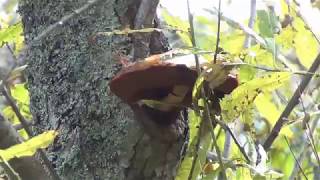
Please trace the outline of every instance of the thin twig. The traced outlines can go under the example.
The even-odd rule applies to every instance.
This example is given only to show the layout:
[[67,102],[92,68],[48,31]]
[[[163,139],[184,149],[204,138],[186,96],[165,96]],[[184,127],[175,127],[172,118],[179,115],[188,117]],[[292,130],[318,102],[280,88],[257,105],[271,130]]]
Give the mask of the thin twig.
[[205,118],[210,127],[210,133],[212,138],[213,144],[215,148],[219,162],[219,164],[222,170],[221,169],[221,174],[223,178],[223,179],[227,179],[226,172],[226,170],[224,166],[220,149],[217,143],[217,141],[216,137],[214,133],[214,129],[213,122],[214,122],[211,115],[209,106],[206,100],[204,103],[205,107],[205,111],[204,112],[206,117]]
[[16,115],[17,115],[18,119],[25,130],[30,137],[34,136],[33,135],[33,134],[30,127],[29,126],[27,121],[20,112],[20,111],[16,104],[15,103],[14,99],[11,96],[7,90],[4,84],[2,82],[0,85],[0,91],[2,94],[6,99],[8,103]]
[[241,144],[240,144],[230,128],[230,127],[223,122],[219,120],[217,120],[218,124],[230,134],[238,148],[246,160],[248,164],[250,164],[250,160],[244,149]]
[[226,158],[226,160],[229,156],[231,148],[231,136],[229,132],[227,130],[225,133],[224,151],[223,154],[223,158]]
[[[286,120],[294,108],[299,102],[299,98],[301,95],[300,91],[301,92],[303,92],[307,86],[313,76],[312,74],[308,74],[304,76],[303,76],[302,80],[294,94],[288,103],[285,109],[282,113],[268,137],[263,146],[266,151],[268,151],[270,148],[274,140],[275,140],[284,124],[285,124]],[[308,71],[310,73],[315,73],[315,72],[318,68],[320,64],[320,54],[319,54]]]
[[[23,129],[23,125],[21,124],[17,124],[12,126],[16,129],[14,130],[19,130]],[[28,126],[32,126],[32,122],[27,120],[27,122]]]
[[[295,106],[298,104],[301,94],[304,90],[310,81],[313,76],[313,75],[309,74],[311,75],[305,75],[302,80],[294,94],[287,105],[287,106],[276,123],[270,134],[264,144],[264,147],[266,151],[270,148],[273,142],[278,135],[281,129],[285,122],[285,118],[288,118],[289,115]],[[310,73],[315,73],[318,68],[319,68],[320,62],[320,54],[318,54],[317,58],[316,58],[311,66],[308,71]],[[319,44],[320,44],[319,38],[306,21],[305,23],[308,27],[309,26],[310,31],[313,33],[314,37],[318,40]]]
[[[249,28],[253,29],[254,24],[256,15],[256,0],[251,0],[250,7],[250,16],[249,20],[248,25]],[[249,48],[251,45],[251,38],[247,33],[245,39],[244,44],[244,48]]]
[[[209,108],[208,103],[204,103],[206,104],[206,112],[209,119],[210,129],[211,135],[213,140],[213,144],[216,150],[218,156],[219,162],[222,166],[223,173],[223,177],[226,178],[225,169],[223,165],[221,154],[218,146],[216,140],[217,139],[214,133],[214,131],[213,122],[210,117],[211,117]],[[218,9],[218,13],[217,26],[218,24],[217,30],[216,41],[216,45],[213,62],[216,64],[219,47],[220,38],[220,34],[221,16],[221,0],[219,0]],[[227,132],[226,132],[223,156],[225,158],[227,158],[229,154],[231,146],[231,141],[230,134]]]
[[[200,146],[201,138],[202,131],[201,130],[203,125],[203,121],[201,120],[199,127],[197,140],[196,145],[196,152],[193,158],[193,159],[190,171],[188,178],[188,180],[191,180],[193,176],[193,175],[197,160],[198,160],[198,154]],[[196,44],[194,31],[193,20],[193,16],[191,12],[190,7],[189,0],[187,0],[188,16],[189,23],[190,27],[190,32],[191,40],[193,48],[196,48]],[[194,54],[196,65],[197,73],[200,74],[201,72],[199,63],[199,59],[197,54]],[[201,111],[198,109],[195,110],[199,113]]]
[[[190,171],[188,178],[188,180],[190,180],[192,179],[196,164],[196,163],[198,159],[198,154],[200,147],[202,133],[203,123],[202,119],[199,126],[197,141],[196,144],[196,152],[193,158],[193,159]],[[197,48],[196,43],[194,31],[193,20],[193,16],[191,12],[190,7],[189,0],[187,0],[188,17],[190,29],[190,35],[193,48]],[[198,75],[202,72],[201,71],[199,63],[199,59],[197,54],[194,54],[196,65],[196,67]],[[194,107],[197,108],[194,110],[198,112],[196,113],[200,113],[200,111],[198,107]]]
[[311,148],[315,156],[319,167],[320,167],[320,159],[317,151],[316,148],[314,140],[310,127],[308,123],[306,123],[307,130],[306,133],[307,136],[311,145]]
[[220,38],[220,29],[221,13],[221,0],[219,0],[218,11],[218,19],[217,24],[218,22],[217,32],[216,43],[216,47],[214,57],[214,64],[216,64],[217,57],[218,53]]
[[[310,128],[309,123],[308,121],[304,122],[303,123],[306,128],[306,135],[311,145],[311,148],[317,160],[317,162],[320,168],[320,159],[318,154],[316,148],[313,136],[313,134]],[[300,100],[303,111],[305,118],[308,117],[308,120],[310,120],[310,116],[306,111],[306,109],[303,102],[301,97],[300,96]]]
[[[193,19],[193,14],[191,12],[190,7],[189,0],[187,0],[188,17],[188,19],[190,27],[190,32],[191,40],[193,48],[197,48],[195,36],[194,30]],[[196,67],[198,75],[200,75],[201,71],[199,63],[199,58],[197,54],[194,54],[195,59],[196,63]]]
[[[317,116],[313,118],[314,120],[312,122],[310,130],[312,132],[314,132],[317,126],[318,122],[320,118],[319,114],[317,113],[314,114],[317,115]],[[298,165],[299,164],[295,163],[294,167],[290,176],[290,179],[294,179],[296,171],[297,167],[298,169]],[[303,161],[304,158],[306,154],[306,151],[302,151],[300,154],[298,159],[300,162]],[[302,147],[300,149],[304,150],[308,148],[307,146],[308,146],[305,142]],[[310,118],[312,115],[311,113]]]
[[[258,34],[252,29],[245,25],[229,17],[225,16],[222,13],[221,18],[222,20],[226,21],[229,25],[237,28],[241,30],[246,34],[252,37],[256,42],[269,51],[271,51],[271,50],[264,38],[262,37]],[[285,54],[284,56],[281,52],[278,52],[276,55],[276,59],[283,63],[286,67],[290,67],[290,65],[287,61],[286,58]],[[212,10],[213,9],[204,9],[210,13],[215,14],[217,14],[218,13],[216,9]]]
[[6,172],[6,173],[10,174],[9,177],[11,180],[21,180],[21,177],[19,175],[14,169],[8,162],[8,161],[5,160],[1,155],[0,153],[0,159],[2,162],[3,168],[9,171],[10,172]]
[[[24,118],[15,102],[15,101],[8,92],[4,84],[0,82],[0,91],[7,101],[16,115],[21,124],[28,135],[29,137],[33,137],[33,133],[26,119]],[[51,163],[47,157],[42,149],[38,149],[39,154],[41,158],[46,166],[50,173],[50,174],[54,180],[60,180],[60,178],[54,169]]]
[[[189,0],[187,0],[188,17],[190,28],[190,32],[191,40],[193,48],[197,48],[196,43],[195,35],[194,33],[193,16],[190,9],[190,5]],[[210,131],[213,141],[216,151],[218,155],[219,161],[220,166],[222,170],[222,174],[224,178],[225,179],[226,179],[226,175],[225,170],[219,148],[217,145],[216,139],[214,134],[213,131],[213,126],[212,128],[211,126]],[[208,104],[205,101],[206,110],[207,118],[204,118],[208,120],[209,120],[208,124],[212,126],[212,121],[210,121],[210,113]],[[199,59],[197,54],[194,54],[196,64],[196,68],[198,73],[199,76],[201,72],[201,71],[199,63]],[[189,175],[188,179],[192,178],[193,173],[196,162],[195,157],[192,163],[192,168]],[[203,88],[201,88],[201,93],[202,97],[205,97],[205,94]],[[199,108],[198,110],[197,108],[197,112],[200,112]],[[204,123],[202,122],[199,124],[203,125]],[[196,157],[199,155],[195,155]],[[200,128],[202,128],[201,125]]]
[[[214,144],[213,144],[217,153],[219,161],[220,166],[222,170],[222,175],[225,180],[226,178],[226,174],[224,166],[222,160],[221,153],[217,144],[215,136],[213,130],[214,130],[211,119],[209,107],[207,102],[205,100],[205,104],[206,108],[205,111],[207,118],[204,119],[208,120],[208,124],[211,126],[210,129],[210,133]],[[193,20],[193,16],[191,12],[190,7],[189,0],[187,0],[188,16],[188,18],[190,26],[190,30],[191,40],[193,47],[193,48],[197,48],[196,44],[196,40],[195,38]],[[199,63],[199,59],[197,54],[194,54],[196,63],[196,67],[198,74],[199,76],[201,72],[201,71]],[[204,90],[205,89],[201,88],[201,95],[204,99],[205,95]],[[199,110],[198,108],[198,112],[200,112]],[[218,51],[214,52],[217,53],[217,52]],[[194,161],[193,163],[195,163]]]
[[[250,36],[254,38],[256,42],[260,44],[264,47],[267,47],[267,44],[263,37],[262,37],[258,34],[251,28],[250,28],[244,24],[226,16],[222,14],[221,15],[221,19],[225,21],[232,26],[234,26],[240,29],[245,33]],[[218,12],[218,10],[214,8],[212,9],[214,10],[210,9],[204,9],[210,13],[215,14],[219,13]]]
[[284,136],[284,138],[288,146],[291,153],[295,160],[295,161],[299,168],[301,173],[302,173],[304,177],[308,180],[308,179],[301,166],[300,163],[296,157],[292,149],[286,136]]
[[14,66],[17,64],[18,60],[16,56],[17,55],[15,55],[13,50],[7,42],[5,44],[7,49],[8,49],[11,55],[14,60]]
[[192,162],[190,170],[188,177],[188,180],[192,180],[194,171],[195,170],[195,166],[196,166],[198,158],[198,154],[200,147],[202,133],[202,129],[201,131],[203,124],[203,123],[201,120],[197,134],[197,139],[195,147],[195,152]]

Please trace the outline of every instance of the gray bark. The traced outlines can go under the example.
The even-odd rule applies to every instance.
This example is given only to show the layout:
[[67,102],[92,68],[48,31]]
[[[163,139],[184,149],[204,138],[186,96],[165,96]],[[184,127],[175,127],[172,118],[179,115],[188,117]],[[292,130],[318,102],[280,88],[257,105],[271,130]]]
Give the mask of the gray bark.
[[31,100],[31,110],[35,123],[34,132],[37,134],[53,128],[59,132],[59,136],[51,147],[47,151],[47,155],[60,175],[64,179],[173,179],[180,161],[187,135],[187,126],[185,122],[178,120],[176,124],[170,126],[168,131],[161,127],[159,132],[165,133],[173,130],[176,134],[171,142],[164,142],[146,133],[143,128],[134,117],[141,118],[133,113],[131,109],[110,92],[108,83],[119,69],[119,64],[113,57],[113,52],[132,52],[132,46],[129,36],[96,37],[93,42],[91,36],[98,32],[119,29],[127,22],[133,24],[131,15],[135,15],[136,11],[130,12],[133,5],[139,7],[140,1],[112,0],[99,1],[97,4],[63,24],[37,42],[32,41],[49,26],[85,4],[86,0],[51,1],[37,0],[21,0],[19,8],[23,23],[26,42],[30,47],[26,54],[26,59],[28,63],[27,76]]

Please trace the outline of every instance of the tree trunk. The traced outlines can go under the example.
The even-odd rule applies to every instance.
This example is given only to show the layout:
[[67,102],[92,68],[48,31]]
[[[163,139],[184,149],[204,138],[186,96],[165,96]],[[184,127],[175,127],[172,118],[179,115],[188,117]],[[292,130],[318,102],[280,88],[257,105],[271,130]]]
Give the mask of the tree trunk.
[[[86,10],[79,13],[75,10],[89,3],[85,0],[52,1],[34,0],[20,0],[19,9],[24,27],[24,33],[28,50],[25,57],[28,63],[27,76],[31,100],[30,104],[35,124],[34,131],[36,135],[44,131],[53,129],[60,132],[53,145],[47,151],[47,155],[63,180],[64,179],[173,179],[185,148],[187,136],[187,124],[185,120],[181,119],[169,127],[152,127],[165,134],[167,129],[175,130],[175,138],[170,142],[161,141],[155,136],[151,136],[143,130],[145,126],[140,125],[140,120],[135,118],[144,118],[132,112],[129,106],[122,102],[110,92],[108,83],[120,68],[119,62],[114,58],[114,54],[121,52],[126,54],[132,52],[146,56],[151,52],[160,52],[164,50],[144,49],[147,53],[138,53],[140,46],[133,50],[139,40],[144,42],[139,44],[154,43],[161,42],[163,37],[158,34],[148,34],[143,38],[133,38],[125,35],[103,36],[95,36],[97,32],[104,32],[119,29],[128,26],[135,28],[135,18],[140,6],[145,0],[110,0],[98,1]],[[44,34],[49,26],[60,21],[58,26]],[[66,21],[61,21],[62,18],[72,14],[74,16]],[[153,44],[148,44],[152,47],[159,47]],[[150,16],[150,13],[144,14]]]

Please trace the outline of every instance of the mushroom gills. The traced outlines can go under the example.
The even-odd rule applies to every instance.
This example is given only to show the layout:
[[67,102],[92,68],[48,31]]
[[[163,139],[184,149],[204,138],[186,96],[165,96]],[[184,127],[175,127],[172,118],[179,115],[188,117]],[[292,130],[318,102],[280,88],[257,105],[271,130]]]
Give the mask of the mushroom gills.
[[175,86],[174,86],[171,93],[170,93],[165,97],[159,100],[147,99],[143,99],[138,101],[137,104],[140,106],[145,105],[149,107],[150,108],[156,109],[164,112],[168,112],[174,110],[172,109],[181,108],[185,107],[182,104],[186,96],[190,89],[189,87],[181,85],[177,85]]

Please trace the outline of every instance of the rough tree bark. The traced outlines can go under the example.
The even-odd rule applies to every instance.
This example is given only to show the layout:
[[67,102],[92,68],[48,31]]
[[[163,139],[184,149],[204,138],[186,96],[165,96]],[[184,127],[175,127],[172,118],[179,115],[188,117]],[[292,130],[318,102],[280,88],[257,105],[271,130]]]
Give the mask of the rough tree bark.
[[[163,51],[165,47],[159,48],[159,44],[163,43],[159,34],[148,35],[143,38],[139,37],[132,40],[128,36],[96,37],[92,40],[92,34],[103,31],[110,31],[128,26],[136,28],[149,26],[153,23],[135,24],[135,19],[141,4],[146,0],[109,0],[99,1],[87,10],[73,17],[68,21],[60,25],[37,42],[32,41],[50,25],[57,22],[67,15],[72,14],[77,9],[86,4],[88,0],[61,0],[55,1],[33,0],[20,0],[19,11],[22,17],[27,47],[30,46],[26,54],[26,59],[28,63],[28,68],[26,73],[31,97],[31,109],[35,124],[34,130],[35,134],[51,129],[58,130],[59,136],[55,142],[47,151],[47,155],[60,175],[64,179],[173,179],[180,161],[182,153],[185,147],[187,136],[187,126],[185,121],[178,121],[173,128],[177,129],[178,139],[169,143],[160,142],[158,139],[148,136],[138,122],[134,120],[134,115],[131,109],[111,93],[108,86],[109,81],[119,69],[119,64],[113,57],[115,51],[127,54],[131,52],[145,56],[149,53]],[[139,47],[133,50],[134,46],[139,43],[139,39],[146,45],[145,41],[150,42],[150,49],[142,49],[147,52],[140,52]],[[150,13],[146,13],[147,18],[150,22]],[[152,0],[154,5],[159,2]],[[159,49],[151,49],[155,47]]]

